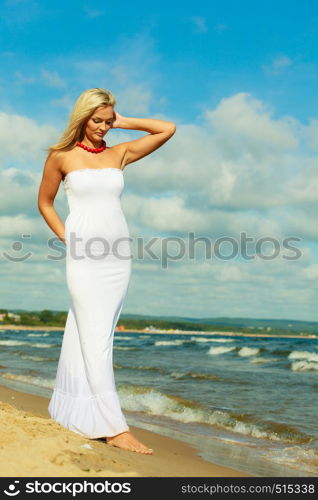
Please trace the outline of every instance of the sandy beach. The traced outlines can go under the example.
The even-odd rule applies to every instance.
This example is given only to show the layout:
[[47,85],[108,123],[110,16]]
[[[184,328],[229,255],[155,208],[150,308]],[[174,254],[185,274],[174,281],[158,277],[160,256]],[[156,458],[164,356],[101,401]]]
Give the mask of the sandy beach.
[[210,463],[200,458],[196,449],[183,442],[142,429],[130,426],[133,433],[143,442],[154,450],[154,455],[148,456],[108,446],[103,439],[87,439],[64,428],[50,418],[47,411],[48,399],[43,397],[16,391],[0,385],[0,442],[1,452],[0,465],[2,477],[117,477],[135,476],[140,477],[253,477],[251,475],[229,468]]

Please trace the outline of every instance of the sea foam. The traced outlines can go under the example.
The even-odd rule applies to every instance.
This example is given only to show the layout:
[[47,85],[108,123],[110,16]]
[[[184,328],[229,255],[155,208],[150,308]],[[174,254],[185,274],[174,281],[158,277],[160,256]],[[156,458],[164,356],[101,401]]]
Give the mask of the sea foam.
[[212,355],[218,355],[233,351],[234,350],[237,348],[233,346],[230,347],[220,346],[218,347],[210,347],[210,348],[207,354]]
[[245,357],[249,356],[253,356],[259,353],[260,351],[260,349],[258,348],[251,348],[246,346],[246,347],[241,348],[238,352],[239,355]]

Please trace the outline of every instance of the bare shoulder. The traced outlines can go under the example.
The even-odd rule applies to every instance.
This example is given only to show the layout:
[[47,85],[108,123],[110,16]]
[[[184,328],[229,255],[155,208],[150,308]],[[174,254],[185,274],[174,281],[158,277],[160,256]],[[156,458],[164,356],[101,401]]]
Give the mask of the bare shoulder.
[[56,151],[50,151],[46,159],[46,164],[48,164],[52,167],[50,168],[55,168],[60,164],[63,159],[64,152],[55,150]]
[[50,151],[46,159],[44,167],[44,175],[54,176],[61,177],[63,176],[63,170],[65,162],[66,154],[67,156],[68,152],[54,150],[56,151]]
[[50,152],[47,158],[47,162],[49,162],[53,169],[54,168],[55,168],[63,173],[64,168],[68,161],[71,161],[73,156],[74,156],[74,151],[73,149],[65,151],[57,150]]

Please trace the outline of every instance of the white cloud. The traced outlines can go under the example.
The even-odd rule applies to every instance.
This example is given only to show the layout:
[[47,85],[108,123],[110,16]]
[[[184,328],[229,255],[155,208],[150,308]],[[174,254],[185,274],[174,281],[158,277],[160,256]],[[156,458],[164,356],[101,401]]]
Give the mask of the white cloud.
[[65,108],[70,112],[72,109],[74,105],[74,98],[69,94],[65,94],[59,98],[51,100],[50,103],[52,106],[56,106],[60,107]]
[[274,58],[270,64],[266,64],[262,65],[262,68],[264,72],[269,74],[272,75],[276,75],[281,73],[287,68],[293,65],[293,61],[287,56],[283,54],[281,54]]
[[[307,211],[308,206],[315,203],[317,211],[318,197],[318,156],[314,158],[302,158],[298,174],[289,180],[287,186],[290,197],[296,207],[302,208]],[[308,214],[313,216],[315,214]]]
[[273,119],[272,115],[273,113],[264,103],[254,98],[247,93],[240,93],[231,97],[222,99],[216,110],[206,110],[205,116],[217,137],[221,136],[224,141],[226,146],[234,139],[236,146],[239,141],[243,141],[242,147],[249,147],[257,152],[259,149],[263,155],[267,151],[277,150],[296,149],[298,142],[294,128],[296,121],[290,118],[278,119]]
[[39,77],[32,76],[34,75],[29,76],[25,75],[19,71],[16,71],[14,74],[16,79],[15,82],[19,85],[26,85],[37,84],[40,80],[50,87],[61,89],[67,87],[66,81],[62,79],[60,75],[55,71],[49,71],[45,69],[41,69]]
[[12,159],[22,161],[28,164],[36,159],[41,159],[45,153],[44,149],[57,139],[58,135],[57,131],[52,125],[40,125],[33,120],[25,116],[0,112],[0,159],[4,162]]
[[27,234],[33,235],[34,231],[38,232],[38,226],[37,221],[25,216],[24,214],[19,215],[9,216],[0,216],[0,238],[7,237],[14,237],[18,235]]
[[116,108],[120,113],[120,109],[124,109],[126,114],[131,115],[137,115],[135,114],[146,115],[149,111],[149,107],[153,97],[151,90],[142,84],[138,85],[131,85],[123,90],[119,90],[116,94],[117,103]]
[[41,74],[42,77],[45,82],[51,87],[59,88],[63,88],[66,87],[66,81],[63,79],[61,77],[56,71],[49,71],[45,69],[42,69]]
[[16,71],[14,74],[16,78],[16,83],[20,85],[25,85],[32,84],[36,82],[36,78],[32,76],[27,76],[20,72]]
[[94,19],[101,16],[105,14],[105,12],[99,9],[95,9],[91,7],[93,6],[84,6],[83,9],[87,17],[90,18]]
[[276,57],[273,61],[272,66],[273,64],[273,69],[277,71],[281,70],[281,69],[289,66],[292,65],[292,61],[288,56],[283,55]]
[[313,150],[318,151],[318,119],[311,119],[308,126],[307,131],[307,135],[308,141],[310,146]]
[[193,16],[191,19],[195,27],[195,29],[197,32],[204,33],[208,31],[207,25],[206,22],[206,18],[205,18],[201,16]]
[[12,114],[0,112],[0,157],[2,161],[8,161],[13,159],[19,161],[30,161],[30,159],[41,159],[45,153],[45,149],[58,138],[58,133],[56,129],[50,125],[39,124],[30,118],[16,114]]

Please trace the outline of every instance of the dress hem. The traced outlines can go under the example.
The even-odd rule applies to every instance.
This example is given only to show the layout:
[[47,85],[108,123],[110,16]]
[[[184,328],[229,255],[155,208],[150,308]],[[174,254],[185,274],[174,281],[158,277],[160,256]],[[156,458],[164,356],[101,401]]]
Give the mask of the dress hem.
[[[54,389],[51,399],[48,406],[48,412],[51,418],[63,427],[76,433],[87,439],[109,438],[130,430],[123,414],[121,416],[122,418],[118,420],[117,425],[111,422],[111,416],[107,418],[108,408],[103,403],[106,399],[99,395],[87,396],[77,396]],[[93,430],[95,427],[96,433],[85,432],[85,428]],[[107,391],[108,394],[114,391]]]

